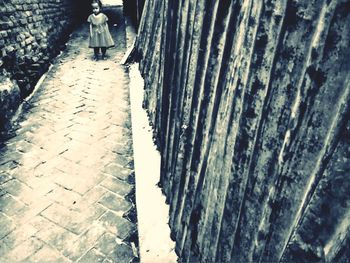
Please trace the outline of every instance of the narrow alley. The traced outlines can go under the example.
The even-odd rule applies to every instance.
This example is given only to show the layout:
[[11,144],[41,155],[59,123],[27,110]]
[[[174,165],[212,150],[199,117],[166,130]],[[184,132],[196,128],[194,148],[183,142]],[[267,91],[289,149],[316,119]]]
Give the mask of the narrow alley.
[[92,50],[87,47],[88,28],[86,24],[73,33],[65,51],[58,57],[44,80],[34,93],[23,104],[13,128],[3,138],[0,145],[0,248],[1,262],[116,262],[130,262],[138,258],[134,179],[132,139],[128,89],[128,75],[123,67],[118,64],[125,52],[125,23],[120,23],[111,30],[117,46],[108,50],[108,60],[92,61]]
[[319,1],[299,0],[268,1],[144,0],[0,0],[0,263],[62,262],[141,263],[161,263],[304,262],[333,263],[350,262],[350,59],[350,0]]

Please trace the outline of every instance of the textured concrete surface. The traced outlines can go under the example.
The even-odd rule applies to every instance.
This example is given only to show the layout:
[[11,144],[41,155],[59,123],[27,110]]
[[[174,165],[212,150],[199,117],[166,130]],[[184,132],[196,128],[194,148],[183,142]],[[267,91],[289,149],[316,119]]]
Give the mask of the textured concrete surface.
[[137,242],[136,210],[134,206],[134,182],[132,142],[127,72],[118,63],[125,53],[125,29],[122,25],[112,31],[118,47],[108,50],[109,60],[96,62],[92,60],[92,50],[87,48],[87,26],[82,27],[74,33],[66,51],[59,57],[43,82],[30,99],[24,105],[12,130],[4,134],[0,146],[0,262],[137,262]]

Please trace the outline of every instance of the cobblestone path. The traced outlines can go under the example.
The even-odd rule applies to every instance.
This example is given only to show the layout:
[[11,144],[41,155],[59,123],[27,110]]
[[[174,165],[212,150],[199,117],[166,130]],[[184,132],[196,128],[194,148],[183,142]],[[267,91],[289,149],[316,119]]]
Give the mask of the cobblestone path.
[[42,84],[30,99],[26,102],[12,131],[0,146],[0,262],[137,262],[137,238],[136,215],[134,203],[134,181],[131,125],[129,104],[128,75],[118,63],[125,53],[125,28],[120,24],[117,29],[111,28],[117,44],[116,48],[108,50],[109,58],[105,61],[92,61],[92,50],[87,48],[88,31],[86,25],[74,33],[63,54],[57,58],[53,67]]

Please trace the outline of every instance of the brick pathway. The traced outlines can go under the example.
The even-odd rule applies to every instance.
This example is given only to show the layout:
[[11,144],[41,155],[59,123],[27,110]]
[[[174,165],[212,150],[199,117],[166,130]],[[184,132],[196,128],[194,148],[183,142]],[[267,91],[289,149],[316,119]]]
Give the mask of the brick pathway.
[[91,61],[92,51],[86,47],[88,34],[87,27],[83,27],[74,33],[66,51],[59,57],[47,77],[31,99],[26,103],[14,129],[0,147],[0,262],[136,262],[137,246],[136,210],[134,206],[134,184],[131,127],[128,86],[128,76],[123,67],[116,63],[123,57],[125,50],[125,28],[120,25],[114,34],[118,47],[108,51],[110,58],[106,61]]

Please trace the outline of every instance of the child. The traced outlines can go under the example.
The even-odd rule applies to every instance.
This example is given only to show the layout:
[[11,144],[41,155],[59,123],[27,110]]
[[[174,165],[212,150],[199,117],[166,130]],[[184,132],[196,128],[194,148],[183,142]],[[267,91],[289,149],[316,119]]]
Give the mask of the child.
[[90,32],[89,47],[94,49],[94,60],[98,60],[98,58],[101,48],[102,55],[102,59],[106,59],[106,52],[107,48],[114,46],[114,42],[108,28],[108,23],[107,25],[108,18],[105,14],[101,13],[101,5],[99,1],[97,2],[93,1],[92,4],[93,15],[92,13],[88,18],[88,22],[90,23]]

